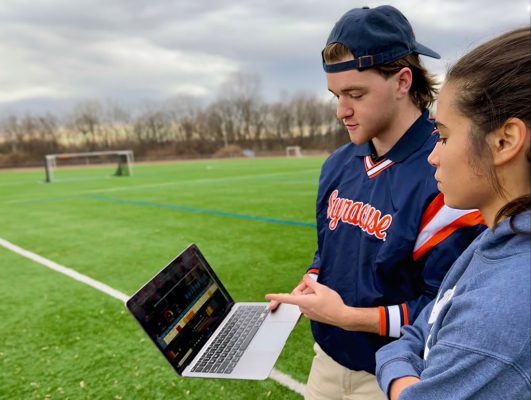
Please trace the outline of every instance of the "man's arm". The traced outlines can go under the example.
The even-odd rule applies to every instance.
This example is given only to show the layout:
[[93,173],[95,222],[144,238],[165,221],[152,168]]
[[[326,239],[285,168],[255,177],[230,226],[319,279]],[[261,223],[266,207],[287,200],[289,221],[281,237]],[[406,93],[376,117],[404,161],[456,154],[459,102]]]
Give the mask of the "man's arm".
[[408,325],[433,298],[445,274],[453,262],[476,236],[481,230],[477,225],[457,230],[451,235],[442,241],[427,254],[424,267],[424,281],[425,289],[423,294],[417,298],[398,305],[391,305],[383,307],[352,307],[345,305],[338,293],[327,287],[314,281],[309,274],[306,274],[301,283],[289,294],[268,294],[265,298],[271,301],[275,308],[282,302],[297,305],[305,316],[315,321],[333,325],[346,330],[372,333],[384,336],[399,337],[402,326]]
[[[444,205],[444,200],[440,194],[432,202],[424,212],[418,237],[412,257],[415,262],[411,267],[422,268],[422,280],[419,297],[400,304],[366,308],[346,306],[337,293],[323,285],[310,285],[303,280],[289,295],[267,295],[266,298],[272,300],[270,309],[274,310],[282,302],[298,305],[305,316],[315,321],[330,324],[346,330],[366,332],[393,337],[400,337],[401,327],[412,323],[422,310],[435,296],[444,276],[456,259],[485,227],[481,225],[484,221],[480,213],[474,210],[453,210]],[[312,264],[307,273],[318,275],[320,264],[319,254],[317,250]],[[312,297],[295,299],[295,295],[312,293]],[[315,287],[320,287],[319,291],[315,293]]]
[[379,333],[379,312],[377,308],[366,308],[350,307],[345,305],[339,294],[326,286],[314,281],[309,273],[303,277],[302,283],[291,294],[270,294],[266,295],[266,299],[277,302],[297,305],[305,316],[312,320],[336,326],[346,330],[368,332],[375,333]]

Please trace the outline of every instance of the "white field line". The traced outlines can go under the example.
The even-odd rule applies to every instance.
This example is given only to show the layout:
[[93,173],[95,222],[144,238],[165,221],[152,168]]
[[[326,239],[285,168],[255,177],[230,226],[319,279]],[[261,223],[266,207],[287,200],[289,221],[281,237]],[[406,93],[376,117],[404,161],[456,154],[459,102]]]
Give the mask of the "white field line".
[[[125,303],[129,296],[103,283],[93,279],[72,269],[66,267],[56,263],[39,255],[24,249],[5,240],[0,237],[0,246],[1,246],[15,253],[53,270],[68,276],[79,282],[86,284],[108,295]],[[270,377],[271,379],[297,393],[303,396],[305,385],[295,380],[289,376],[273,368]]]
[[[85,194],[93,194],[115,192],[128,192],[143,191],[144,189],[179,185],[180,186],[188,185],[214,183],[252,179],[259,179],[289,175],[295,175],[309,173],[313,173],[318,169],[308,169],[299,171],[273,173],[256,175],[247,175],[219,178],[206,178],[187,181],[167,182],[143,184],[131,186],[126,186],[110,188],[94,189],[77,192],[71,195],[63,196],[63,197],[84,195]],[[40,199],[32,198],[30,199],[26,198],[4,201],[1,204],[13,204],[38,201]],[[316,182],[307,182],[309,185]],[[43,202],[48,198],[42,198]]]
[[295,380],[288,375],[281,372],[276,369],[273,369],[269,377],[273,380],[282,385],[303,396],[305,391],[305,384],[299,382]]
[[84,283],[96,289],[121,301],[124,302],[128,299],[128,296],[114,289],[107,285],[93,279],[74,270],[56,263],[41,256],[26,250],[7,241],[1,238],[0,239],[0,245],[5,248],[13,252],[29,259],[46,267],[61,273],[70,277],[77,281]]
[[98,193],[121,191],[135,191],[137,188],[140,189],[180,185],[197,184],[202,184],[222,182],[255,179],[259,178],[259,179],[289,175],[306,174],[304,173],[314,172],[314,170],[305,170],[301,171],[284,172],[254,175],[245,175],[220,178],[205,178],[187,181],[167,182],[139,185],[115,188],[95,189],[82,192],[83,194]]

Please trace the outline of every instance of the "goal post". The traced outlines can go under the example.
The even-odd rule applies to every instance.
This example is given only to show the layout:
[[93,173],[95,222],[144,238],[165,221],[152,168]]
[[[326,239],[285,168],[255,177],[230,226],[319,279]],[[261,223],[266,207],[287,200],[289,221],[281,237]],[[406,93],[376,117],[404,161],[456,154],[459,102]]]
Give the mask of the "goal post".
[[113,176],[132,176],[132,167],[134,160],[133,150],[118,150],[116,151],[105,151],[87,152],[73,153],[49,154],[45,156],[45,164],[46,182],[51,183],[54,179],[54,173],[57,168],[58,161],[66,161],[76,159],[85,159],[89,164],[89,159],[96,158],[100,160],[106,158],[110,161],[117,162],[117,168]]
[[287,146],[286,149],[286,156],[289,157],[302,157],[301,147],[299,146]]

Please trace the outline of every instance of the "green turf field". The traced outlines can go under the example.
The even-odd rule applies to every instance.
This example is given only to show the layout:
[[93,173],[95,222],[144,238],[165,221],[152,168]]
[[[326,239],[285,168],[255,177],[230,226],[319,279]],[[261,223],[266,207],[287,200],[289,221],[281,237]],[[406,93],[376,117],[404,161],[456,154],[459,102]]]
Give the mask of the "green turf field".
[[[316,243],[314,208],[319,169],[324,158],[303,158],[251,159],[160,164],[136,164],[133,177],[111,177],[114,167],[59,169],[52,184],[44,184],[44,171],[0,171],[0,238],[106,284],[129,296],[188,244],[197,243],[236,301],[262,301],[266,292],[289,292],[311,262]],[[0,246],[0,338],[0,399],[9,399],[301,399],[300,395],[273,380],[249,381],[182,379],[178,377],[118,300],[6,249]],[[300,382],[305,382],[312,356],[309,322],[301,318],[275,368]]]

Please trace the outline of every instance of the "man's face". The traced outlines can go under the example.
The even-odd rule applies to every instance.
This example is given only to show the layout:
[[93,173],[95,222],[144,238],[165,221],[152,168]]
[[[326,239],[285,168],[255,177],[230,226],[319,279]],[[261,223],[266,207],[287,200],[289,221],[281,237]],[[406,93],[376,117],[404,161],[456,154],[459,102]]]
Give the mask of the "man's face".
[[336,115],[343,122],[349,133],[351,142],[358,145],[368,142],[372,138],[385,135],[392,129],[393,121],[397,114],[397,103],[395,94],[397,86],[395,77],[385,78],[373,70],[364,71],[352,70],[326,74],[329,91],[333,93],[338,101]]

